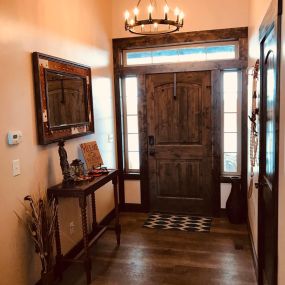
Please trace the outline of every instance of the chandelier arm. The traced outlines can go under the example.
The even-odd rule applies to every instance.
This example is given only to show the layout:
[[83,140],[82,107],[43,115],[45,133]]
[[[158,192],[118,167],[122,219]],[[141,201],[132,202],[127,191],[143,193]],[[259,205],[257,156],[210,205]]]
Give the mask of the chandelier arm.
[[136,7],[138,7],[140,5],[141,1],[142,0],[139,0]]

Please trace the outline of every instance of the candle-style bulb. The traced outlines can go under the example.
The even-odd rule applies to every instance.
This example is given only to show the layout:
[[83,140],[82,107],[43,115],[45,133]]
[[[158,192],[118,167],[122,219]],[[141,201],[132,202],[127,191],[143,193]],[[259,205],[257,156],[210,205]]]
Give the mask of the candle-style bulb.
[[176,20],[178,24],[179,20],[180,11],[178,7],[176,7],[174,11],[175,16],[178,18]]
[[127,9],[125,12],[125,20],[128,20],[130,15],[129,11]]
[[134,13],[135,23],[137,21],[137,17],[139,13],[139,11],[138,7],[135,7],[133,11]]
[[175,16],[179,16],[180,11],[178,7],[176,7],[174,11]]
[[135,7],[133,11],[135,16],[137,16],[139,14],[139,10],[138,7]]
[[168,5],[165,5],[164,8],[164,13],[168,13],[169,12],[169,8]]
[[148,7],[149,20],[152,20],[152,18],[153,6],[150,4]]
[[164,7],[165,20],[169,19],[168,18],[168,16],[169,8],[167,4],[166,4]]

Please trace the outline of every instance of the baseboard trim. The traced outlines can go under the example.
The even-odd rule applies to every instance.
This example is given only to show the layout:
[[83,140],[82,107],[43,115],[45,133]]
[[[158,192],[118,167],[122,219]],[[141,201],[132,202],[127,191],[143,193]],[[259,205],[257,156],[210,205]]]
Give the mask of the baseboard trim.
[[258,257],[257,253],[255,249],[253,238],[252,232],[251,229],[249,220],[247,218],[247,228],[248,228],[250,244],[252,257],[254,265],[255,272],[256,278],[257,281],[258,279]]
[[146,211],[142,204],[128,203],[124,203],[126,204],[120,205],[120,210],[123,212],[148,212],[147,209]]
[[[67,252],[64,256],[64,258],[71,259],[77,256],[83,249],[83,239],[81,239],[78,243]],[[105,226],[109,224],[115,217],[115,209],[112,210],[112,211],[103,218],[99,224]],[[88,239],[91,240],[99,233],[100,229],[96,229],[89,234]],[[66,263],[63,264],[63,271],[65,271],[71,264],[66,262]],[[41,279],[34,285],[40,285],[42,284]],[[54,269],[52,270],[55,270],[55,266]]]

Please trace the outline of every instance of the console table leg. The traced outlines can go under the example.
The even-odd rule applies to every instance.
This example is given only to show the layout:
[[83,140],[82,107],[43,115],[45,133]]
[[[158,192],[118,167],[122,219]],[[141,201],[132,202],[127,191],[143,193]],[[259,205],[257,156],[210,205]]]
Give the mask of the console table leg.
[[119,222],[119,213],[118,196],[117,178],[117,175],[112,181],[114,190],[114,194],[115,210],[115,228],[117,243],[118,247],[120,244],[120,238],[121,230],[121,226]]
[[84,197],[85,198],[80,198],[79,201],[81,211],[82,227],[83,236],[84,248],[84,252],[85,256],[84,265],[85,269],[87,285],[91,283],[91,260],[89,255],[88,244],[88,234],[87,223],[86,204],[86,198]]
[[92,220],[93,218],[92,227],[93,231],[94,231],[97,225],[96,210],[96,203],[95,198],[95,194],[94,191],[91,195],[92,207]]
[[[58,213],[58,209],[57,212],[55,219],[55,234],[56,252],[56,276],[59,277],[60,280],[62,280],[62,260],[63,256],[61,250],[61,244],[60,237],[59,224]],[[55,198],[55,202],[58,208],[58,198]]]

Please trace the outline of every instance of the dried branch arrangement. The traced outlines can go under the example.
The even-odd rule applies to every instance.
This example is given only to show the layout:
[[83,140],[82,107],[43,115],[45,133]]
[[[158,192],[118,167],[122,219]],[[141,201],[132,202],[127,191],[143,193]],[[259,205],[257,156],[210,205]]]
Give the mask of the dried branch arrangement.
[[42,274],[49,272],[52,268],[53,264],[53,245],[56,219],[57,211],[58,209],[54,199],[49,201],[45,195],[40,195],[36,198],[29,195],[24,198],[26,203],[22,203],[25,209],[25,213],[26,217],[24,218],[21,217],[16,213],[19,219],[23,222],[31,236],[34,243],[36,252],[39,256],[41,261],[42,269]]

